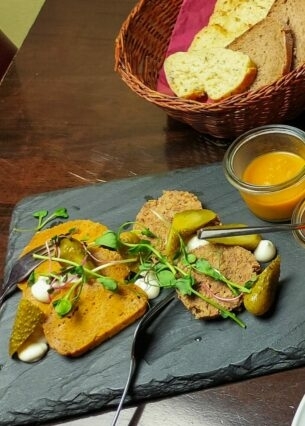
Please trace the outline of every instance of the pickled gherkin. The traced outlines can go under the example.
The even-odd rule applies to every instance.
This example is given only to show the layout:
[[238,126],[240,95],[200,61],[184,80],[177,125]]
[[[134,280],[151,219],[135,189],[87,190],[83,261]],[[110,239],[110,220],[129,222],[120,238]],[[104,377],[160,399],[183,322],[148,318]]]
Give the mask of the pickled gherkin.
[[265,314],[269,311],[273,304],[275,299],[279,281],[280,271],[280,256],[277,256],[263,271],[258,277],[257,280],[252,288],[250,293],[244,295],[244,305],[247,311],[257,316],[261,316]]
[[89,259],[87,259],[88,255],[82,243],[76,239],[65,237],[60,239],[59,245],[60,251],[60,256],[64,259],[69,260],[86,267],[89,269],[94,269],[94,263]]
[[174,215],[170,229],[167,237],[165,254],[170,257],[174,256],[175,253],[179,247],[180,243],[180,238],[184,239],[190,236],[196,232],[200,228],[217,219],[217,214],[211,210],[205,209],[194,209],[192,210],[187,210],[178,212]]
[[45,319],[45,315],[36,305],[32,304],[29,300],[25,299],[21,299],[19,303],[12,332],[10,337],[9,346],[9,355],[13,356],[27,339],[34,333],[37,327],[41,326]]
[[[251,234],[247,235],[243,235],[223,237],[217,237],[209,238],[206,240],[212,243],[232,246],[235,245],[240,246],[250,251],[254,251],[258,245],[262,238],[260,234]],[[215,229],[215,230],[224,228],[230,228],[235,229],[233,228],[247,227],[243,224],[225,224],[223,225],[219,225],[209,226],[208,229],[211,230]]]

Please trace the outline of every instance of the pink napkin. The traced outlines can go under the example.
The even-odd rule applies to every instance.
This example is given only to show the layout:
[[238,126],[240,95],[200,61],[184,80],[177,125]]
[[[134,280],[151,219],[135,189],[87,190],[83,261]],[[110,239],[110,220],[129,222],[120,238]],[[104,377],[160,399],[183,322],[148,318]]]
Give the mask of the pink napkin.
[[[187,51],[188,48],[196,33],[207,25],[210,16],[213,12],[216,0],[184,0],[179,13],[171,38],[166,55],[166,57],[175,52],[180,51]],[[174,95],[167,83],[163,67],[162,66],[157,84],[157,91],[169,95]]]

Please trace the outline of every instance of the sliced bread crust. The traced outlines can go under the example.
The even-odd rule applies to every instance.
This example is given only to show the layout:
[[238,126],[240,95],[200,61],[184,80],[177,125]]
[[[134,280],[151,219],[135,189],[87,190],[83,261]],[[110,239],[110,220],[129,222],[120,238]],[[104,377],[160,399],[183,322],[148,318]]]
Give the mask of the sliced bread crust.
[[167,235],[169,231],[171,223],[175,214],[185,210],[202,209],[202,203],[195,194],[186,191],[172,190],[167,190],[157,199],[148,200],[141,208],[136,217],[134,229],[138,229],[143,230],[144,227],[149,228],[152,233],[157,237],[152,240],[154,245],[162,252],[165,248]]
[[[27,299],[44,313],[45,320],[42,326],[45,337],[49,345],[61,355],[74,357],[79,356],[95,347],[121,331],[143,315],[147,308],[147,296],[139,287],[131,284],[124,284],[124,280],[129,272],[129,268],[122,265],[108,266],[103,271],[105,276],[110,276],[118,281],[119,290],[115,291],[108,290],[99,283],[93,280],[88,280],[83,287],[77,304],[72,312],[62,318],[55,312],[52,303],[44,303],[36,299],[32,294],[31,289],[26,282],[19,284],[20,288],[23,292],[23,298]],[[105,225],[87,220],[72,220],[36,233],[24,250],[26,252],[44,243],[54,236],[64,234],[74,229],[73,238],[91,243],[108,229]],[[120,259],[120,255],[116,252],[101,248],[94,250],[94,257],[101,262],[109,262]],[[35,271],[37,275],[61,270],[61,265],[57,262],[48,260],[37,267]],[[62,297],[67,291],[67,286],[52,295],[52,302]]]
[[212,14],[209,20],[208,25],[198,32],[195,36],[189,48],[190,51],[199,51],[206,48],[217,47],[226,47],[236,38],[245,32],[251,27],[265,18],[274,2],[274,0],[217,0]]
[[249,90],[256,90],[262,87],[273,83],[290,71],[292,63],[293,49],[293,38],[291,30],[288,26],[269,16],[262,21],[258,23],[249,30],[232,42],[228,47],[233,50],[245,53],[250,57],[257,67],[257,76]]
[[305,63],[305,0],[276,0],[269,13],[270,17],[277,20],[283,24],[288,24],[293,36],[293,41],[294,47],[293,51],[292,70]]
[[[260,266],[251,252],[239,246],[225,246],[218,244],[209,244],[194,250],[194,254],[199,258],[203,258],[209,261],[210,264],[216,268],[227,278],[234,282],[242,285],[253,277],[254,274],[260,270]],[[242,306],[243,300],[242,296],[237,298],[226,285],[204,274],[194,273],[194,277],[197,283],[196,290],[200,293],[216,302],[227,310],[235,310]],[[220,316],[219,310],[199,297],[195,296],[183,295],[178,292],[178,296],[186,308],[193,314],[196,319],[212,319]]]
[[231,95],[240,93],[246,90],[252,83],[256,76],[257,70],[256,66],[249,56],[242,52],[235,51],[225,48],[219,47],[197,52],[177,52],[166,58],[164,65],[165,74],[169,85],[173,92],[179,97],[187,99],[197,99],[206,94],[209,99],[213,101],[219,101]]
[[136,286],[131,284],[120,284],[118,291],[113,292],[104,288],[101,284],[95,282],[90,285],[84,286],[76,309],[69,315],[61,319],[53,308],[43,325],[43,330],[48,344],[61,355],[74,357],[79,356],[92,349],[113,336],[134,322],[144,314],[147,308],[147,298],[143,292]]

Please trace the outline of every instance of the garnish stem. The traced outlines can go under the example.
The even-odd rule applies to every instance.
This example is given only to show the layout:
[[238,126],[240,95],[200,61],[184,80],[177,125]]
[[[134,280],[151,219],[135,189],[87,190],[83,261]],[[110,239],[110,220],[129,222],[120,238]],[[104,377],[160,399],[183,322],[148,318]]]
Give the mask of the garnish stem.
[[199,292],[192,288],[191,290],[193,294],[205,301],[207,303],[219,310],[222,316],[224,317],[228,317],[230,318],[243,328],[247,328],[246,327],[245,323],[241,320],[232,312],[226,309],[219,304],[215,301],[205,296]]

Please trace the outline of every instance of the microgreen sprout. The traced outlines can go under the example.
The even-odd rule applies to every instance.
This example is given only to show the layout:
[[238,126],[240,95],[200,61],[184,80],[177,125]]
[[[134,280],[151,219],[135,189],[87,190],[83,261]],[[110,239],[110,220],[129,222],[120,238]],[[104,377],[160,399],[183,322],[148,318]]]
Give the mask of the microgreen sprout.
[[79,280],[75,281],[67,292],[63,297],[56,300],[53,303],[54,308],[57,314],[62,317],[65,316],[71,312],[75,304],[78,300],[84,283],[83,277],[82,276]]
[[[136,263],[137,267],[132,278],[133,283],[142,273],[153,273],[160,286],[164,288],[173,288],[177,290],[183,295],[194,295],[200,298],[210,305],[217,309],[222,317],[231,319],[241,327],[245,327],[244,323],[232,312],[221,305],[217,300],[197,291],[196,286],[195,274],[202,274],[224,283],[231,291],[237,297],[243,293],[249,293],[249,289],[255,281],[256,277],[241,285],[226,278],[219,270],[215,268],[205,259],[197,258],[195,254],[189,252],[181,236],[179,234],[179,247],[174,257],[170,258],[157,249],[153,242],[156,236],[147,228],[132,230],[128,236],[137,238],[126,238],[126,231],[134,222],[126,222],[119,228],[118,232],[107,230],[89,246],[102,247],[121,253],[123,247],[124,256],[117,260],[112,260],[91,268],[87,267],[84,262],[80,265],[74,261],[55,256],[53,257],[34,254],[34,258],[42,260],[55,261],[66,266],[63,272],[75,274],[77,278],[63,297],[53,303],[56,311],[60,316],[64,316],[71,312],[80,296],[83,286],[91,277],[109,290],[116,291],[119,284],[112,278],[101,274],[102,269],[118,264],[132,264]],[[40,227],[48,221],[46,211],[36,212]],[[58,210],[54,213],[57,215],[66,212]],[[125,238],[122,237],[125,232]]]
[[50,216],[48,210],[40,210],[33,213],[33,217],[37,218],[38,219],[38,223],[34,231],[38,231],[45,227],[48,223],[57,218],[68,218],[69,216],[66,208],[57,208]]
[[28,232],[32,231],[36,232],[41,230],[42,229],[49,223],[55,219],[58,218],[62,218],[64,219],[69,218],[69,215],[66,208],[61,207],[61,208],[56,209],[50,216],[48,210],[43,209],[36,211],[31,215],[38,220],[36,227],[30,228],[13,228],[13,231],[18,232]]
[[[128,248],[129,253],[137,256],[139,264],[138,267],[138,272],[135,278],[144,272],[153,272],[160,286],[166,288],[176,288],[182,295],[195,295],[218,310],[223,318],[229,318],[242,327],[246,325],[232,312],[225,308],[214,299],[208,297],[196,290],[196,283],[192,272],[195,272],[206,275],[227,285],[234,295],[238,295],[242,293],[248,293],[250,285],[254,282],[248,282],[243,285],[233,282],[226,278],[220,271],[215,268],[205,259],[198,259],[194,254],[189,253],[183,239],[179,236],[180,245],[179,249],[173,259],[168,258],[152,245],[151,241],[147,240],[140,240],[136,243],[122,242],[120,239],[120,231],[126,227],[124,223],[116,235],[112,230],[112,240],[116,241],[115,246],[116,248],[121,244]],[[109,235],[100,241],[105,242]]]
[[68,291],[63,297],[54,301],[53,305],[56,311],[60,316],[64,316],[71,312],[78,300],[80,296],[83,285],[87,282],[90,277],[94,278],[108,290],[116,291],[118,286],[117,282],[112,278],[100,274],[99,270],[112,266],[117,263],[127,262],[127,260],[119,261],[110,261],[93,269],[90,269],[73,261],[59,257],[51,257],[37,254],[33,254],[34,259],[59,262],[68,266],[64,270],[64,274],[70,273],[77,277]]

